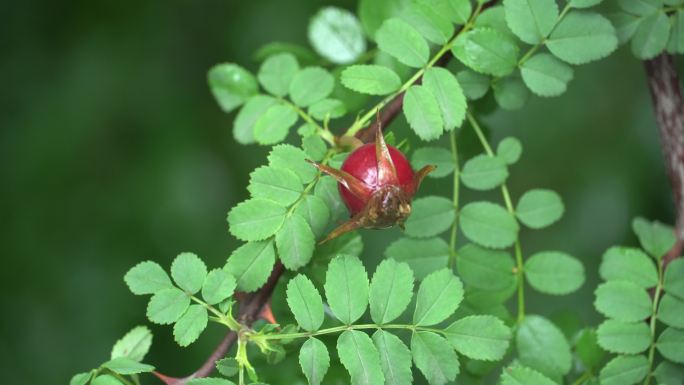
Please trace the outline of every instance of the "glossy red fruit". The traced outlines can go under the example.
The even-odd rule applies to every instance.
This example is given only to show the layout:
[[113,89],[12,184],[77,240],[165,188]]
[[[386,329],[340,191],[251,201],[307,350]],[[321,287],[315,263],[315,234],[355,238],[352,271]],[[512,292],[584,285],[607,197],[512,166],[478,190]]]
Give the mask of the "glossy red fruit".
[[337,180],[341,196],[351,214],[351,219],[332,231],[322,242],[327,241],[347,232],[360,228],[369,228],[378,229],[391,227],[395,225],[403,226],[405,221],[411,213],[411,201],[422,180],[436,166],[426,166],[415,173],[405,156],[396,148],[386,145],[379,124],[374,144],[366,144],[359,147],[350,154],[339,170],[321,164],[313,163],[320,170],[332,176]]

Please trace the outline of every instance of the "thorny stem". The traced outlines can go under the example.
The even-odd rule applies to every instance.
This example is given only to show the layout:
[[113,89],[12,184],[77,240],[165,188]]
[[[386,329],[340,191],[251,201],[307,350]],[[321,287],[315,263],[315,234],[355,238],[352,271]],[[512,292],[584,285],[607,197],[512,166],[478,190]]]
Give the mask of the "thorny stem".
[[[517,320],[519,324],[523,321],[525,314],[524,284],[523,259],[520,241],[517,236],[514,245],[514,249],[516,260],[516,267],[515,272],[517,276],[518,284],[517,295],[518,293],[518,311]],[[492,156],[496,156],[485,136],[480,126],[470,110],[467,113],[467,118],[473,128],[487,155]],[[507,210],[511,215],[515,215],[515,210],[507,186],[504,182],[501,187],[502,194]]]
[[650,326],[651,340],[648,355],[649,369],[648,374],[642,385],[648,385],[653,375],[653,365],[655,352],[655,348],[657,312],[663,283],[663,267],[664,263],[662,260],[658,262],[658,280],[653,299],[652,313],[650,320]]
[[[456,135],[455,129],[450,132],[450,139],[452,158],[454,164],[453,189],[453,208],[457,215],[458,214],[459,206],[459,186],[460,170],[458,158]],[[456,253],[455,249],[456,245],[458,226],[458,219],[455,217],[451,228],[449,261],[448,265],[450,269],[454,270],[456,259]]]

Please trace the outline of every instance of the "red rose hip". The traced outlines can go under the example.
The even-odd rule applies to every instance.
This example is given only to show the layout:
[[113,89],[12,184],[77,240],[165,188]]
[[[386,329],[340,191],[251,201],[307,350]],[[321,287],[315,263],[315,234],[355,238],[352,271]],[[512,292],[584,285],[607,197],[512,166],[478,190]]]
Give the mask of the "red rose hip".
[[368,143],[357,148],[351,153],[343,164],[340,170],[324,165],[311,162],[323,172],[332,176],[337,180],[341,196],[350,212],[351,218],[331,232],[321,243],[328,241],[345,233],[360,228],[384,229],[398,224],[401,228],[411,212],[411,201],[422,180],[435,166],[429,165],[414,173],[413,169],[404,155],[396,148],[386,145],[379,124],[376,134],[375,144]]

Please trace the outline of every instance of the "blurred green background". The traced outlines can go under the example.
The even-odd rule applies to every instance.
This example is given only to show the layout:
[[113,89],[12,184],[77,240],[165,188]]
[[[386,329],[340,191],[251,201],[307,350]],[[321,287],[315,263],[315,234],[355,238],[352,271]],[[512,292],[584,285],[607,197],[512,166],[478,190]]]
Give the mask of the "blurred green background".
[[[228,0],[102,1],[39,2],[0,2],[0,210],[2,221],[2,310],[0,320],[0,356],[5,384],[65,384],[72,374],[95,366],[107,359],[113,342],[136,324],[145,324],[145,299],[131,296],[121,279],[126,270],[142,259],[154,259],[166,267],[178,252],[194,251],[213,266],[221,266],[238,242],[228,234],[225,214],[231,206],[246,198],[247,173],[265,160],[266,148],[237,146],[230,133],[232,117],[221,113],[206,86],[206,71],[214,64],[230,60],[255,71],[257,65],[250,56],[262,44],[275,40],[305,43],[307,19],[325,3],[355,9],[355,1],[265,0],[242,2]],[[513,168],[509,183],[514,197],[533,187],[551,188],[561,193],[567,206],[564,220],[544,231],[522,233],[525,254],[546,248],[567,251],[581,258],[587,267],[588,282],[577,295],[560,298],[529,294],[531,312],[547,314],[562,310],[576,312],[585,323],[598,323],[590,302],[597,279],[596,266],[604,249],[615,244],[636,245],[628,224],[635,214],[672,223],[672,205],[642,67],[624,48],[606,60],[578,68],[567,95],[550,100],[533,97],[522,112],[498,112],[483,119],[491,129],[494,142],[507,135],[517,136],[524,144],[523,159]],[[148,360],[169,374],[182,375],[196,368],[223,332],[214,327],[189,349],[179,349],[172,340],[170,328],[155,328],[155,342]],[[398,231],[363,232],[367,259],[377,260]],[[450,181],[432,179],[424,189],[449,194]],[[393,126],[400,138],[407,133],[402,117]],[[477,195],[465,193],[466,202]]]

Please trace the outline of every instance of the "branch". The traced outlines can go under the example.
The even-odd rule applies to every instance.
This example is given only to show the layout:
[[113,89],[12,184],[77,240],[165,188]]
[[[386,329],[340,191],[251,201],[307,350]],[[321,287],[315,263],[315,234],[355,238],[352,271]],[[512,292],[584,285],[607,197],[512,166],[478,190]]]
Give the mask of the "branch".
[[662,53],[654,58],[644,62],[650,94],[655,115],[659,128],[662,150],[672,189],[672,193],[677,215],[675,232],[677,241],[674,246],[663,258],[664,267],[681,253],[684,242],[684,108],[679,83],[679,78],[674,65],[672,56],[666,53]]
[[[275,265],[271,274],[264,286],[256,292],[251,294],[246,295],[240,303],[240,308],[238,314],[238,320],[243,324],[250,326],[258,317],[264,307],[268,302],[279,279],[284,271],[284,266],[278,261]],[[229,348],[235,343],[237,334],[233,331],[229,331],[200,368],[189,376],[180,378],[167,376],[158,372],[152,372],[156,376],[167,385],[184,385],[190,380],[194,378],[201,378],[206,377],[212,373],[215,367],[216,362],[224,357]]]

